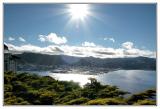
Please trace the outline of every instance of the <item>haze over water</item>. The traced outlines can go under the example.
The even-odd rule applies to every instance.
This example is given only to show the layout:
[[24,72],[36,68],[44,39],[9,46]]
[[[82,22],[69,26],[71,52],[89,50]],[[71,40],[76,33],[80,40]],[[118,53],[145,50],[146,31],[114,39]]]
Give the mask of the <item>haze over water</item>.
[[50,71],[46,72],[33,72],[35,73],[44,76],[50,76],[59,80],[66,81],[71,81],[78,82],[82,87],[88,82],[89,82],[88,78],[92,77],[97,79],[97,80],[103,84],[106,84],[118,86],[120,89],[133,93],[139,92],[152,88],[156,88],[156,71],[152,71],[138,70],[119,70],[117,71],[113,71],[106,73],[94,75],[88,74],[82,73],[84,72],[78,73],[51,73]]

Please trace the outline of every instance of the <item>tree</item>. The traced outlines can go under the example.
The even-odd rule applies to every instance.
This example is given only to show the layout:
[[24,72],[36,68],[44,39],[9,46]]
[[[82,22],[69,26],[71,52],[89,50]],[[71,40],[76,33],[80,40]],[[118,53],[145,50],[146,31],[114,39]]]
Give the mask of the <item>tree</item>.
[[151,100],[145,99],[147,100],[139,100],[135,103],[132,105],[156,105],[156,100]]
[[86,102],[90,100],[87,98],[82,97],[80,98],[74,99],[64,104],[69,105],[78,105],[86,103]]
[[147,90],[143,92],[136,94],[131,95],[128,99],[129,100],[127,100],[129,104],[132,104],[138,101],[138,100],[142,100],[153,99],[155,97],[156,91],[154,89],[150,89],[148,90]]
[[100,99],[91,100],[86,103],[86,105],[126,105],[127,103],[126,104],[125,100],[118,98],[104,98],[106,99],[98,98]]
[[44,91],[40,93],[40,95],[39,99],[41,103],[41,104],[46,105],[50,105],[54,104],[54,100],[57,96],[58,95],[54,92],[48,91]]

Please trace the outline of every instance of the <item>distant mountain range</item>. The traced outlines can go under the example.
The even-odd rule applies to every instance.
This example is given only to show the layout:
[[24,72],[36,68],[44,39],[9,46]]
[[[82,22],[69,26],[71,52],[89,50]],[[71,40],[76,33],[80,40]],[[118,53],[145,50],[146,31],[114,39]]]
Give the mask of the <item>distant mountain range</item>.
[[136,69],[147,70],[156,70],[156,59],[154,58],[141,57],[125,58],[105,58],[105,59],[90,57],[77,57],[62,55],[50,55],[44,54],[32,53],[26,52],[24,53],[15,55],[21,58],[21,60],[19,63],[19,68],[23,69],[22,66],[24,67],[25,66],[29,67],[30,66],[37,66],[37,68],[46,67],[43,69],[52,69],[56,66],[64,65],[75,66],[81,66],[96,67],[100,67],[114,69],[125,69],[132,70]]

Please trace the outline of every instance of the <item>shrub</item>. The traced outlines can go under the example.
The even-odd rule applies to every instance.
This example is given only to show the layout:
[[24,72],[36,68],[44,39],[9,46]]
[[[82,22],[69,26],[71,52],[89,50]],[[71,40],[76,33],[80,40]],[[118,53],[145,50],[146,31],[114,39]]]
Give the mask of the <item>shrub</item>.
[[10,97],[4,100],[4,105],[28,105],[31,104],[27,101],[24,101],[22,98],[14,96]]
[[113,86],[110,86],[106,87],[106,88],[99,91],[98,93],[98,97],[102,98],[106,98],[119,97],[123,97],[123,95],[128,94],[128,92],[122,91],[117,88]]
[[133,104],[135,105],[156,105],[156,101],[154,100],[139,100],[135,103]]
[[97,96],[97,92],[93,89],[86,89],[82,90],[82,96],[85,97],[89,98],[90,99],[95,99]]
[[82,97],[80,98],[74,99],[64,104],[71,105],[77,105],[86,103],[86,102],[90,100],[87,98]]
[[9,97],[13,96],[13,93],[11,92],[5,92],[4,95],[5,100],[7,98],[11,98]]
[[7,92],[11,92],[13,88],[11,84],[4,84],[4,91]]
[[53,101],[57,96],[57,94],[53,92],[49,91],[46,90],[46,91],[41,92],[39,99],[41,103],[41,104],[46,105],[50,105],[54,103],[54,101]]
[[155,90],[149,89],[151,90],[147,90],[143,92],[136,94],[131,95],[127,100],[129,104],[132,104],[138,101],[139,100],[143,100],[150,99],[154,97],[156,92]]
[[12,81],[17,79],[15,75],[15,73],[11,72],[5,72],[4,75],[4,84],[11,83]]
[[29,90],[27,93],[19,95],[20,96],[24,98],[26,100],[32,104],[40,104],[40,102],[38,102],[39,100],[38,101],[40,94],[38,90]]
[[96,79],[92,78],[89,78],[91,82],[86,84],[83,88],[78,85],[78,83],[74,83],[73,81],[68,82],[66,81],[59,81],[47,76],[43,77],[34,74],[24,73],[18,73],[18,74],[11,72],[5,72],[4,75],[4,104],[7,105],[24,105],[31,104],[46,105],[59,104],[76,105],[80,104],[95,105],[124,105],[128,103],[128,104],[141,105],[151,105],[156,104],[154,98],[156,94],[156,90],[148,90],[141,93],[135,94],[130,96],[129,98],[125,99],[124,100],[123,96],[128,93],[120,90],[119,89],[119,88],[115,86],[105,85],[100,84]]
[[13,92],[22,93],[22,94],[27,91],[29,87],[27,86],[25,82],[18,81],[14,81],[13,83],[12,81],[13,91]]
[[86,103],[88,105],[123,105],[127,104],[123,99],[111,98],[107,98],[103,99],[101,98],[99,99],[91,100]]
[[70,102],[68,101],[72,100],[76,98],[74,95],[68,94],[70,95],[67,95],[63,97],[56,101],[58,102],[55,103],[60,104],[64,104],[66,102]]

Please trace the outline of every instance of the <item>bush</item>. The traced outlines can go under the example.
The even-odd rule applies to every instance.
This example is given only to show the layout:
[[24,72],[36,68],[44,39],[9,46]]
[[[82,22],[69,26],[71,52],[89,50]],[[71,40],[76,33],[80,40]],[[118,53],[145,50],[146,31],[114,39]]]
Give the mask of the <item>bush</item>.
[[13,83],[12,81],[13,91],[13,92],[22,93],[22,94],[26,92],[27,91],[29,87],[27,86],[25,82],[18,81],[14,81]]
[[5,100],[7,98],[9,98],[13,96],[13,92],[5,92],[4,95]]
[[154,100],[137,100],[139,101],[133,104],[135,105],[156,105],[156,101]]
[[13,89],[12,85],[10,84],[4,84],[4,91],[7,92],[11,92]]
[[126,105],[127,104],[123,99],[117,98],[109,98],[101,99],[102,98],[99,99],[91,100],[86,103],[88,105]]
[[124,97],[122,96],[129,93],[127,92],[119,90],[117,87],[111,86],[109,86],[107,87],[106,88],[99,91],[98,93],[98,97],[103,98],[107,98],[120,97]]
[[33,74],[25,73],[18,73],[18,74],[11,72],[5,72],[4,75],[4,104],[7,105],[23,105],[27,104],[36,105],[47,105],[58,104],[77,105],[81,104],[94,105],[123,105],[127,104],[142,105],[148,105],[155,104],[155,100],[153,100],[156,94],[156,90],[148,90],[144,92],[132,95],[128,98],[124,100],[123,96],[128,93],[120,90],[119,89],[119,88],[115,86],[105,85],[100,84],[96,79],[92,78],[89,78],[91,82],[86,84],[83,88],[79,86],[79,84],[72,81],[69,82],[56,80],[52,78],[47,76],[43,77]]
[[63,97],[56,101],[58,102],[55,103],[59,104],[63,104],[70,101],[74,99],[75,99],[77,98],[73,95],[69,94],[70,95],[67,95]]
[[11,72],[5,72],[4,75],[4,84],[10,83],[15,80],[17,79],[15,73]]
[[26,101],[19,97],[18,98],[14,96],[10,97],[4,100],[4,104],[7,105],[28,105],[31,104],[27,101]]
[[64,104],[71,105],[77,105],[86,103],[86,102],[90,100],[87,98],[82,97],[80,98],[74,99]]
[[97,92],[93,89],[86,89],[82,90],[82,96],[85,97],[90,98],[88,99],[93,99],[97,98]]
[[149,90],[147,90],[143,92],[136,94],[131,95],[127,100],[129,104],[131,104],[135,103],[139,100],[146,100],[154,97],[156,92],[155,90],[151,89]]
[[39,99],[40,94],[38,90],[29,90],[27,93],[19,95],[20,96],[24,98],[26,100],[32,104],[40,104],[40,102],[36,102],[40,100]]
[[57,94],[53,92],[49,91],[45,90],[47,91],[39,92],[41,93],[39,99],[41,103],[41,104],[45,105],[49,105],[54,104],[54,101],[53,101],[57,96]]

